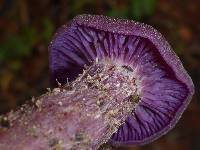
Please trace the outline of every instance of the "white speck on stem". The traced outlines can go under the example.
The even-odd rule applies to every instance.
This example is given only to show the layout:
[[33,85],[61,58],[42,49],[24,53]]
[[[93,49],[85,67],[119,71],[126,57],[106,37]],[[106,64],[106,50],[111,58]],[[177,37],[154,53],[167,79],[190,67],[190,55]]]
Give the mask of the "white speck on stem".
[[59,100],[58,105],[62,106],[64,104],[60,101]]

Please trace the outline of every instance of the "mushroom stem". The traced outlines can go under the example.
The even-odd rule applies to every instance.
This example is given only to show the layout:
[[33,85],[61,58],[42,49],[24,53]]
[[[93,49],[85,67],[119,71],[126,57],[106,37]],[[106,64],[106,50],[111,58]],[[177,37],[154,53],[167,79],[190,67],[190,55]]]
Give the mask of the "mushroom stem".
[[116,132],[119,126],[123,124],[128,115],[132,112],[135,105],[133,98],[135,95],[136,88],[135,90],[134,78],[124,71],[123,67],[117,67],[117,65],[106,62],[97,62],[86,68],[80,76],[73,82],[62,87],[56,88],[43,95],[36,99],[32,98],[32,105],[28,104],[24,105],[18,110],[14,112],[13,111],[1,117],[0,140],[0,149],[8,150],[21,149],[19,150],[46,149],[54,149],[58,150],[63,149],[67,150],[82,149],[97,149],[102,144],[108,141],[112,134]]

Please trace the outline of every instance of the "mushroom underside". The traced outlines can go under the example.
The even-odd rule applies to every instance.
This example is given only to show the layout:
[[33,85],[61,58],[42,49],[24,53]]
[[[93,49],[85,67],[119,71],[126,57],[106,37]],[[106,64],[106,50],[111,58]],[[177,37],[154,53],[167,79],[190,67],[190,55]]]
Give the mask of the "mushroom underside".
[[52,80],[56,85],[56,78],[60,83],[65,84],[67,80],[72,81],[83,71],[85,65],[91,65],[98,57],[99,61],[108,59],[113,62],[121,66],[126,66],[126,69],[135,76],[139,99],[137,106],[133,111],[131,116],[129,116],[124,124],[119,128],[117,132],[113,134],[111,142],[120,144],[127,143],[137,143],[141,144],[148,139],[155,138],[158,133],[162,132],[171,126],[171,122],[180,116],[177,116],[177,111],[183,104],[188,95],[189,91],[186,85],[178,79],[172,69],[162,57],[157,49],[151,41],[143,37],[132,35],[126,35],[114,33],[80,25],[74,25],[68,28],[63,31],[58,33],[59,35],[54,39],[50,49],[50,65],[52,76]]

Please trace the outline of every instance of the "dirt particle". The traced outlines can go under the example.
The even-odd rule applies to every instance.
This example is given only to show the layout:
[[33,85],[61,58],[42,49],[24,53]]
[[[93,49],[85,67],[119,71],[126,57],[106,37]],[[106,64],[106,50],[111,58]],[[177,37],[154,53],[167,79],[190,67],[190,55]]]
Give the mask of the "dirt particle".
[[134,103],[138,103],[140,99],[139,95],[131,95],[131,97],[130,95],[131,99]]
[[7,128],[11,127],[10,126],[10,123],[7,117],[0,117],[0,127]]
[[32,103],[36,102],[35,101],[35,97],[32,97],[31,100]]
[[48,143],[49,147],[55,147],[59,142],[60,141],[56,138],[53,138],[49,140]]
[[60,100],[58,103],[59,106],[62,106],[63,104]]
[[37,131],[37,127],[35,125],[31,126],[31,127],[27,129],[27,134],[36,138],[38,137]]
[[79,132],[75,134],[75,140],[78,141],[82,141],[84,138],[84,133],[83,132]]
[[40,108],[41,104],[41,101],[39,100],[38,99],[35,103],[35,105],[38,107],[36,108]]
[[61,89],[59,88],[54,88],[52,92],[56,95],[57,94],[61,92]]
[[123,65],[122,68],[123,68],[130,72],[133,72],[133,69],[129,66]]
[[50,88],[46,88],[49,94],[50,92],[51,94],[51,89]]

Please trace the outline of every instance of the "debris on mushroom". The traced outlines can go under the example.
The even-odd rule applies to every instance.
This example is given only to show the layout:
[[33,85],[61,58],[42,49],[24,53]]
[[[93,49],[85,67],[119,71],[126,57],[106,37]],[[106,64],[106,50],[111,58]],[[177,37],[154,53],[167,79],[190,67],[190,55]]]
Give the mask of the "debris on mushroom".
[[[9,113],[1,117],[0,118],[0,149],[6,150],[25,149],[64,149],[69,150],[76,149],[80,149],[84,150],[89,149],[95,150],[111,138],[112,134],[116,132],[120,125],[124,123],[126,118],[131,114],[133,108],[136,103],[134,103],[131,97],[136,91],[132,82],[133,76],[125,75],[123,71],[121,70],[114,64],[106,62],[98,61],[86,69],[83,74],[78,77],[70,84],[71,86],[70,90],[65,88],[65,86],[62,87],[62,91],[55,87],[49,94],[49,92],[37,98],[33,98],[32,101],[33,105],[27,104],[23,105],[18,111]],[[122,87],[117,86],[118,82]]]
[[[130,20],[120,19],[116,19],[104,16],[92,15],[81,15],[74,18],[69,24],[65,25],[59,29],[49,47],[50,53],[50,60],[51,78],[54,85],[56,85],[56,78],[62,85],[66,83],[66,80],[73,81],[82,73],[84,77],[84,65],[90,67],[91,64],[101,62],[104,66],[108,64],[114,64],[114,69],[120,70],[124,75],[133,78],[130,82],[133,86],[132,90],[136,93],[132,95],[132,91],[126,87],[123,87],[123,83],[109,83],[109,85],[105,85],[104,89],[114,87],[121,89],[123,88],[135,103],[131,115],[127,118],[125,123],[121,125],[117,132],[112,135],[110,142],[114,145],[131,145],[135,144],[140,145],[148,143],[156,139],[165,134],[174,127],[189,103],[194,92],[194,87],[191,79],[183,67],[180,60],[173,51],[171,47],[162,35],[152,27],[148,25]],[[89,81],[90,76],[88,76],[88,87],[92,83],[94,87],[98,88],[100,80],[108,80],[106,75],[103,77],[98,77],[93,81]],[[96,102],[100,105],[100,100]]]

